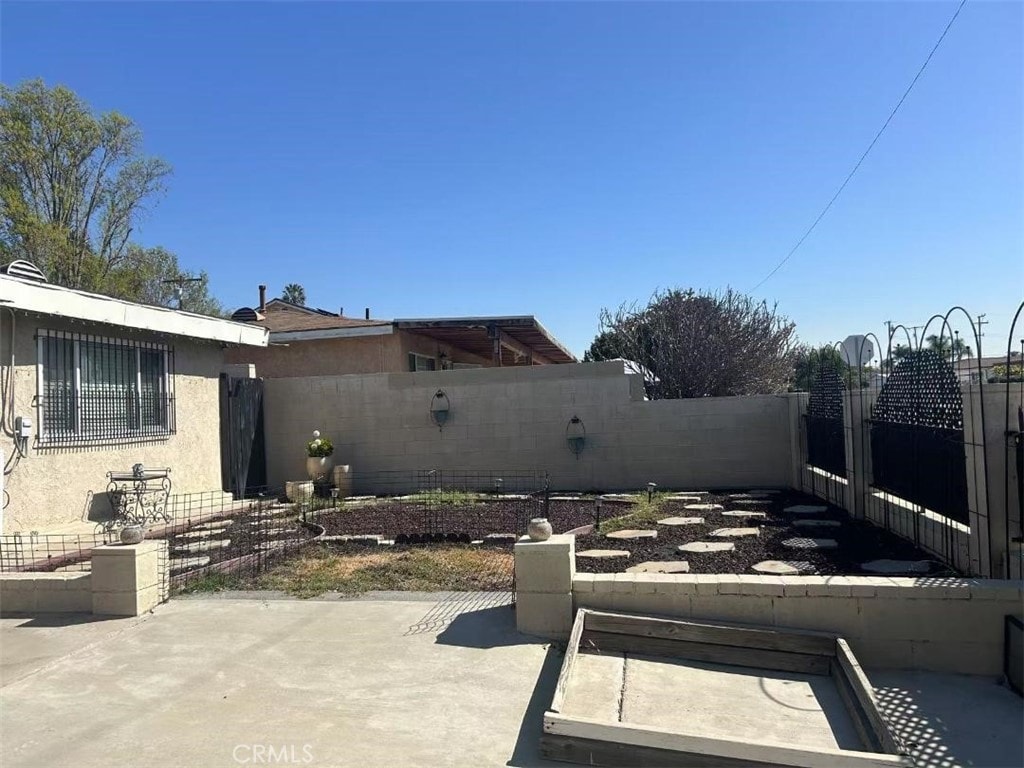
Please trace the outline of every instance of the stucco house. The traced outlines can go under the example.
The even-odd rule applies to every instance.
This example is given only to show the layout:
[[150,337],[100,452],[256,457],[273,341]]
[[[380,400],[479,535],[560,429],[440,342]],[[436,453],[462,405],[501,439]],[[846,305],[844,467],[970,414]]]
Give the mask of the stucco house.
[[226,352],[226,360],[235,363],[254,363],[259,377],[278,378],[324,375],[413,372],[500,366],[564,364],[578,361],[534,316],[371,319],[369,310],[360,318],[290,303],[281,299],[266,300],[266,286],[260,286],[259,303],[256,308],[241,308],[231,318],[269,331],[269,346],[236,348]]
[[135,464],[168,469],[174,493],[222,491],[221,396],[225,351],[245,347],[265,348],[269,334],[261,327],[159,307],[143,305],[49,284],[33,266],[17,261],[0,270],[0,386],[2,396],[0,446],[5,462],[0,533],[65,530],[77,522],[87,523],[96,512],[109,483],[108,472],[130,472]]

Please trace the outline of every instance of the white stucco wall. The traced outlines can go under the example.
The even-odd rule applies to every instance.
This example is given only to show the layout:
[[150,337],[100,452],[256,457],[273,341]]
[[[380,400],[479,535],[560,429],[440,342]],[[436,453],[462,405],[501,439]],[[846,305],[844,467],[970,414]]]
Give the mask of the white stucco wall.
[[[554,489],[635,489],[650,481],[676,488],[789,486],[792,475],[788,395],[643,401],[641,382],[624,373],[621,362],[604,363],[411,373],[267,379],[265,417],[269,482],[274,485],[304,477],[304,446],[314,428],[335,441],[335,463],[352,465],[355,474],[387,470],[445,469],[474,470],[548,470]],[[429,411],[431,398],[440,387],[450,400],[450,419],[442,431],[431,423]],[[566,426],[573,414],[581,417],[586,429],[586,445],[578,458],[567,447]]]
[[[10,425],[18,415],[32,418],[34,429],[27,457],[21,459],[4,481],[9,500],[3,516],[3,533],[57,530],[74,523],[107,515],[110,508],[103,493],[107,485],[106,473],[111,470],[129,470],[137,461],[153,467],[170,467],[174,493],[217,490],[221,489],[218,382],[223,356],[220,343],[131,331],[118,327],[61,321],[55,318],[18,312],[16,316],[14,339],[14,406],[10,410],[5,399],[4,412],[10,411]],[[36,332],[42,329],[65,330],[80,333],[164,343],[174,348],[175,364],[176,434],[142,443],[80,447],[45,447],[38,445],[39,414],[36,407],[37,379]],[[5,380],[10,367],[11,315],[5,311],[0,314],[0,361]],[[0,439],[8,458],[14,449],[11,435],[4,433]]]

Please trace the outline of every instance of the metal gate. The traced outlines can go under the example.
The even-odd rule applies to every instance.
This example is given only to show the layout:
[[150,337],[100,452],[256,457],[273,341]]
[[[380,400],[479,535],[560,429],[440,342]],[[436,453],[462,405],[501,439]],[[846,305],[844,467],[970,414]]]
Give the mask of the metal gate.
[[806,419],[807,431],[807,457],[808,463],[834,475],[846,477],[846,460],[843,409],[843,385],[839,372],[826,360],[820,367],[810,390]]
[[231,492],[240,498],[254,493],[266,486],[266,467],[264,441],[263,406],[264,380],[256,378],[234,378],[222,373],[220,380],[220,422],[223,490]]
[[873,408],[870,424],[870,438],[874,486],[917,505],[964,524],[969,524],[968,500],[961,387],[953,367],[937,352],[923,349],[908,353],[887,379]]

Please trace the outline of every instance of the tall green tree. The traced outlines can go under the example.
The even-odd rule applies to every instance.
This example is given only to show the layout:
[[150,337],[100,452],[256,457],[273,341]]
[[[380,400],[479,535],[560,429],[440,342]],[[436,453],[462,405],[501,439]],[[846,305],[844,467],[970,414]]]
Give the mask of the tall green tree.
[[150,206],[163,194],[171,169],[164,161],[141,153],[141,132],[130,119],[115,112],[97,114],[65,86],[48,87],[40,80],[30,80],[14,88],[0,84],[0,260],[26,259],[36,264],[53,283],[155,305],[178,307],[175,279],[198,277],[197,281],[182,284],[182,307],[199,313],[222,315],[224,310],[211,295],[207,273],[192,274],[181,267],[175,254],[161,247],[147,248],[131,240],[133,233]]
[[584,353],[583,362],[596,362],[617,359],[623,357],[621,349],[622,343],[617,337],[613,331],[605,331],[598,334],[588,349]]
[[284,301],[301,306],[305,306],[306,302],[306,297],[304,289],[302,285],[295,283],[290,283],[285,286],[281,297]]
[[171,167],[161,159],[144,155],[141,150],[141,132],[130,119],[116,112],[94,114],[86,103],[63,85],[48,89],[42,80],[30,80],[15,88],[0,84],[0,247],[6,257],[25,258],[37,264],[54,283],[90,290],[102,290],[111,271],[125,263],[131,236],[148,203],[162,194]]
[[927,348],[938,353],[945,359],[952,359],[959,361],[965,357],[970,358],[974,355],[970,346],[968,345],[958,336],[952,338],[942,335],[931,334],[925,338]]

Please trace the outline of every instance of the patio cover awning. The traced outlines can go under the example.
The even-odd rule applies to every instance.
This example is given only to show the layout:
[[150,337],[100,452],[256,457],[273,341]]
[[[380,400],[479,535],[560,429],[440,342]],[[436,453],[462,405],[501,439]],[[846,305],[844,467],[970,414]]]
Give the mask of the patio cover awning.
[[425,335],[482,357],[490,357],[499,365],[546,364],[578,363],[574,356],[532,316],[500,317],[426,318],[398,319],[392,322],[396,328]]

